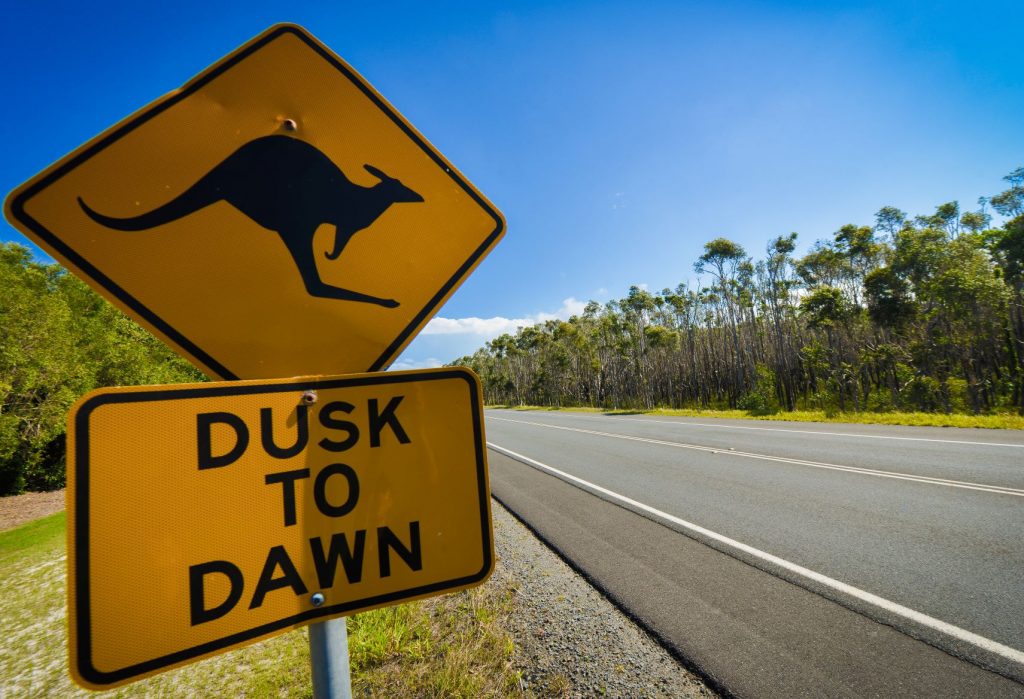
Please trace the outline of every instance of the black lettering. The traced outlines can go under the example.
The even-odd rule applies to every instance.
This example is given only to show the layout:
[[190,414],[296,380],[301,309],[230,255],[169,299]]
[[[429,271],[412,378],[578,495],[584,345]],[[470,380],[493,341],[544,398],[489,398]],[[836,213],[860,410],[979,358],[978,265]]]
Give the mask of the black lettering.
[[385,426],[390,426],[400,443],[406,444],[411,441],[395,415],[395,411],[405,396],[396,396],[390,400],[382,413],[379,410],[377,399],[369,399],[369,423],[371,447],[380,447],[380,435]]
[[359,436],[358,426],[351,422],[335,418],[332,414],[336,412],[351,413],[354,408],[352,404],[342,401],[335,401],[324,406],[319,413],[319,420],[322,426],[328,429],[344,430],[348,433],[348,437],[340,442],[324,438],[320,440],[319,446],[328,451],[341,452],[350,448],[357,443]]
[[[270,550],[248,609],[253,609],[261,606],[267,593],[273,590],[290,587],[296,595],[305,595],[308,591],[298,572],[283,546],[274,546]],[[281,569],[282,575],[276,578],[272,576],[277,568]]]
[[[239,602],[243,589],[243,577],[239,568],[227,561],[213,561],[189,566],[190,620],[192,626],[214,620],[227,614]],[[208,609],[205,605],[205,596],[204,585],[206,577],[212,574],[221,574],[226,576],[230,584],[230,588],[227,598],[220,604]]]
[[366,536],[366,530],[357,530],[355,534],[354,550],[350,548],[345,534],[339,532],[331,536],[329,550],[325,555],[322,539],[318,538],[310,538],[310,547],[317,573],[320,589],[330,589],[334,584],[338,561],[340,557],[348,583],[358,583],[361,579]]
[[[314,499],[317,507],[323,515],[334,517],[341,517],[352,511],[357,503],[359,495],[359,485],[358,478],[354,470],[346,464],[336,463],[327,466],[318,473],[314,485]],[[326,493],[327,480],[333,475],[343,475],[348,482],[348,497],[346,501],[338,506],[333,505],[327,500]]]
[[[235,462],[245,451],[249,442],[249,432],[243,420],[234,414],[225,412],[198,413],[197,421],[198,468],[201,470],[222,467]],[[218,423],[227,425],[235,431],[236,437],[235,446],[225,454],[217,456],[212,455],[212,425]]]
[[422,569],[422,556],[420,538],[419,521],[409,523],[410,533],[410,547],[406,548],[399,538],[387,527],[378,527],[377,532],[377,539],[380,574],[380,578],[389,577],[391,572],[389,549],[393,549],[411,570],[417,571]]
[[296,503],[295,484],[296,480],[310,477],[310,469],[300,469],[291,471],[269,474],[265,475],[265,484],[281,483],[283,487],[283,498],[284,526],[291,526],[296,524]]
[[308,442],[308,413],[306,405],[298,405],[297,410],[297,430],[296,441],[291,447],[283,448],[277,446],[273,437],[273,421],[271,408],[262,408],[260,412],[261,432],[262,445],[267,454],[274,458],[283,459],[291,458],[304,450]]

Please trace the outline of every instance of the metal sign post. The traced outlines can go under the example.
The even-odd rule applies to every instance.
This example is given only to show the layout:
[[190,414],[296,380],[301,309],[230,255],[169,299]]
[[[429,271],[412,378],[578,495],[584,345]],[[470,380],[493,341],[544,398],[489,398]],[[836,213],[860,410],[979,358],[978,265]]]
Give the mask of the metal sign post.
[[313,692],[314,699],[352,699],[346,618],[342,617],[309,625],[309,642]]
[[[349,659],[347,636],[347,623],[345,617],[310,624],[308,631],[308,637],[313,695],[314,699],[351,699],[351,669]],[[302,402],[307,405],[315,404],[318,399],[317,391],[307,391],[303,394]],[[311,597],[311,602],[315,608],[321,607],[326,599],[322,592],[316,592]]]

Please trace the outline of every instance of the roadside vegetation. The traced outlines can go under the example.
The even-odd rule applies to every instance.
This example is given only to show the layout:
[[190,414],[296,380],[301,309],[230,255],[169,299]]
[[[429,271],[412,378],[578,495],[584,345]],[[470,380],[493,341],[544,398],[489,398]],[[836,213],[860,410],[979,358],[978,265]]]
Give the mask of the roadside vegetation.
[[[0,496],[60,489],[65,485],[65,432],[67,411],[80,396],[97,387],[204,381],[202,374],[57,264],[38,263],[27,248],[9,242],[0,249]],[[0,648],[0,693],[4,698],[49,696],[72,697],[105,696],[127,697],[194,696],[311,697],[307,631],[301,629],[99,695],[77,688],[69,678],[67,666],[65,518],[61,512],[0,533],[0,618],[5,628]],[[518,671],[512,665],[514,646],[503,625],[514,604],[511,583],[494,579],[473,590],[360,614],[348,619],[355,696],[490,697],[532,696],[521,691]]]
[[1024,416],[1006,413],[983,415],[956,413],[890,412],[846,412],[842,413],[806,410],[766,413],[748,410],[715,410],[658,408],[649,410],[609,410],[591,407],[559,407],[495,404],[486,407],[527,411],[556,411],[598,413],[612,415],[637,414],[703,418],[715,418],[807,422],[871,424],[999,429],[1024,429]]
[[[891,205],[880,208],[872,225],[845,225],[802,257],[795,257],[797,233],[770,239],[763,258],[755,260],[740,245],[723,237],[710,240],[693,266],[702,281],[654,293],[634,286],[625,298],[602,305],[592,301],[580,316],[538,324],[500,337],[456,363],[470,366],[482,377],[487,403],[632,409],[738,410],[761,416],[809,411],[829,419],[864,420],[864,415],[905,413],[993,415],[1024,412],[1024,167],[1005,176],[1008,189],[980,200],[978,210],[962,211],[957,201],[940,204],[933,213],[911,217]],[[59,489],[65,484],[65,429],[67,409],[83,394],[97,387],[203,381],[200,372],[58,265],[37,262],[26,247],[7,242],[0,251],[0,495]],[[993,213],[1002,217],[1002,225],[993,225]]]
[[[583,313],[566,321],[551,320],[498,337],[472,355],[454,362],[473,368],[483,379],[486,403],[517,406],[594,407],[609,410],[698,409],[701,414],[857,421],[1021,427],[1014,415],[1024,415],[1024,167],[1003,177],[1008,189],[980,200],[977,210],[963,211],[956,201],[938,205],[933,213],[911,216],[891,205],[880,208],[872,225],[847,224],[796,258],[796,232],[769,240],[763,258],[755,260],[741,245],[722,237],[710,240],[693,266],[701,281],[654,293],[634,285],[623,300],[588,304]],[[956,420],[955,415],[984,416],[979,420]],[[993,226],[993,213],[1003,218]]]
[[0,495],[59,489],[65,484],[64,441],[67,410],[77,398],[92,389],[105,386],[174,383],[205,380],[196,369],[58,265],[37,263],[27,248],[11,243],[0,245]]
[[[0,646],[0,685],[4,698],[51,696],[175,697],[188,696],[311,697],[307,631],[300,629],[108,692],[94,693],[79,688],[71,682],[67,669],[65,593],[65,515],[61,512],[0,533],[0,616],[4,621],[4,642]],[[496,578],[473,590],[355,615],[348,622],[354,696],[393,697],[522,697],[518,673],[513,667],[514,646],[503,625],[513,608],[513,592],[509,584]]]

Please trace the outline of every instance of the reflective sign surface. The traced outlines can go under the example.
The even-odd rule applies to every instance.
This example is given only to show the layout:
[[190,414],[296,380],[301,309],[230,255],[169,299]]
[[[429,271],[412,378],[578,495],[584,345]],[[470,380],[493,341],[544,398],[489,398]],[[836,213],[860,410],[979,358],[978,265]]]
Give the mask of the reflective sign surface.
[[98,688],[121,684],[316,621],[477,585],[490,574],[494,561],[480,389],[475,374],[462,368],[316,378],[98,390],[80,400],[69,417],[68,509],[69,535],[69,637],[72,675],[82,685]]
[[212,376],[231,379],[344,373],[385,369],[504,234],[502,215],[355,71],[300,27],[281,24],[251,41],[174,92],[140,110],[14,191],[5,204],[9,221],[108,298]]

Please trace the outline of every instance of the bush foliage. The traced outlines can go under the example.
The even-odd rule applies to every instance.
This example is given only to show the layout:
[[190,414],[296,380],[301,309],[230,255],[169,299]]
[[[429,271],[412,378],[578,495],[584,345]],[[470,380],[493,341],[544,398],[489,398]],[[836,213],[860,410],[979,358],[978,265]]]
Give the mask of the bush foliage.
[[58,265],[36,262],[28,248],[12,243],[0,245],[0,495],[62,488],[65,481],[65,435],[67,411],[77,398],[92,389],[109,386],[172,383],[204,380],[200,372]]

